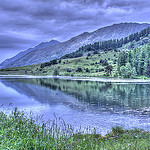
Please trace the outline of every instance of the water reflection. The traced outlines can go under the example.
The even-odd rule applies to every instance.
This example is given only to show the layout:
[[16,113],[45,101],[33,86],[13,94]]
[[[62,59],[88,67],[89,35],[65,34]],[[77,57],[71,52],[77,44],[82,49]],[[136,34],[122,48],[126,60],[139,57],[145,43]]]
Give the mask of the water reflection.
[[80,126],[85,127],[90,126],[98,128],[102,134],[106,134],[109,128],[109,131],[113,125],[120,125],[126,128],[142,128],[150,131],[150,84],[128,84],[99,82],[85,81],[66,80],[54,78],[33,78],[35,79],[11,78],[6,79],[2,78],[4,79],[0,79],[0,85],[2,93],[0,93],[0,100],[1,104],[8,104],[9,101],[15,104],[15,106],[27,109],[35,112],[39,115],[44,114],[45,120],[49,119],[53,119],[52,116],[54,113],[58,116],[64,119],[66,123],[75,124],[78,129]]
[[128,84],[99,82],[85,81],[78,81],[66,80],[54,78],[45,78],[41,79],[37,78],[38,79],[1,79],[3,84],[5,84],[5,85],[13,88],[19,92],[34,98],[42,103],[48,103],[52,105],[59,103],[62,103],[69,106],[74,108],[78,108],[79,107],[75,107],[80,104],[81,105],[80,109],[94,109],[94,111],[101,111],[122,112],[120,111],[126,112],[126,110],[132,110],[132,111],[136,110],[140,111],[144,108],[149,108],[150,106],[150,85],[148,84]]

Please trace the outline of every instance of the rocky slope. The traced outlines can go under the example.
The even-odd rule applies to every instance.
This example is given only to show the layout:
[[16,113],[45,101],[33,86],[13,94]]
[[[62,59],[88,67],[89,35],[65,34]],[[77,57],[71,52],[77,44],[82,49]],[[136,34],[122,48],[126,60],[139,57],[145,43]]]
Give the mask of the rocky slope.
[[64,55],[75,51],[76,50],[80,47],[86,44],[93,43],[98,41],[102,41],[112,39],[119,39],[126,36],[130,35],[130,34],[138,32],[149,26],[150,26],[150,24],[129,23],[128,23],[122,23],[118,24],[114,24],[114,25],[101,28],[95,31],[90,33],[86,32],[70,39],[70,40],[54,45],[49,46],[42,48],[38,48],[31,51],[30,51],[21,57],[17,59],[11,59],[13,60],[6,63],[3,63],[2,67],[4,68],[20,66],[35,64],[40,63],[47,62],[54,59],[59,58]]
[[4,67],[12,63],[18,59],[22,58],[24,56],[32,51],[43,48],[54,45],[58,44],[61,42],[54,40],[52,40],[48,42],[43,42],[32,48],[30,48],[25,51],[23,51],[19,53],[13,57],[5,60],[5,61],[0,64],[0,68],[6,68]]

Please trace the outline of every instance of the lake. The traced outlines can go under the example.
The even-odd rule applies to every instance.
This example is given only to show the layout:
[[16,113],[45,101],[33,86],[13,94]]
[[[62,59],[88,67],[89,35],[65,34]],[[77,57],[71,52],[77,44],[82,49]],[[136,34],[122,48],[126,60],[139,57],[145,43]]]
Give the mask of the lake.
[[97,128],[97,131],[104,135],[111,130],[111,128],[117,125],[121,126],[128,129],[139,128],[150,131],[150,83],[118,83],[91,81],[78,80],[55,78],[34,78],[0,77],[0,104],[3,105],[0,109],[6,109],[10,107],[9,105],[11,102],[13,107],[16,107],[20,110],[24,110],[28,112],[32,111],[34,115],[43,115],[43,120],[46,121],[49,119],[53,120],[55,116],[60,117],[68,124],[70,124],[76,129],[89,127],[93,128]]

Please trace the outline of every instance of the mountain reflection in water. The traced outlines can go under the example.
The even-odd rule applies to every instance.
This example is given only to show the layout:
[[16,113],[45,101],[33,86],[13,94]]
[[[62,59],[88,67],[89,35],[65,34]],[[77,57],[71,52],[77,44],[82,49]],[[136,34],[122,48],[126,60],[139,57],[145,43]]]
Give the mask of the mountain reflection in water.
[[7,79],[1,79],[1,83],[8,87],[14,88],[17,92],[35,100],[42,104],[47,104],[50,106],[55,106],[60,105],[69,107],[69,111],[73,110],[78,111],[81,113],[88,113],[97,115],[105,113],[106,115],[112,114],[116,114],[129,115],[141,117],[146,117],[147,121],[147,126],[149,126],[150,120],[150,110],[149,112],[150,104],[150,84],[132,84],[114,83],[86,81],[65,80],[54,78],[36,78],[32,79],[20,78],[9,78]]

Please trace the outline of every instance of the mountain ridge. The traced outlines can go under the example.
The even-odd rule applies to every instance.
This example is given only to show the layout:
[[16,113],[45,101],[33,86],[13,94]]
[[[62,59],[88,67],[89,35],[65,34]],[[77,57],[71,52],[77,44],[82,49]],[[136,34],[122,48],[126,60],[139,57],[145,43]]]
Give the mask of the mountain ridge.
[[20,58],[21,58],[27,54],[28,53],[29,53],[34,50],[46,47],[57,44],[61,43],[60,42],[56,40],[51,40],[48,42],[41,42],[41,43],[37,45],[32,48],[30,48],[24,51],[19,52],[19,53],[12,57],[7,59],[0,64],[0,68],[4,68],[2,67],[5,66]]
[[140,31],[149,26],[150,26],[150,24],[145,23],[141,24],[137,23],[121,23],[119,24],[113,24],[113,25],[100,28],[92,32],[85,32],[77,36],[71,38],[70,40],[43,48],[37,49],[36,49],[33,51],[31,51],[22,57],[6,65],[4,63],[3,67],[4,66],[3,68],[14,67],[34,64],[47,62],[51,60],[59,58],[66,54],[73,52],[78,49],[78,48],[87,44],[91,44],[98,41],[102,41],[112,39],[119,39],[129,35]]

